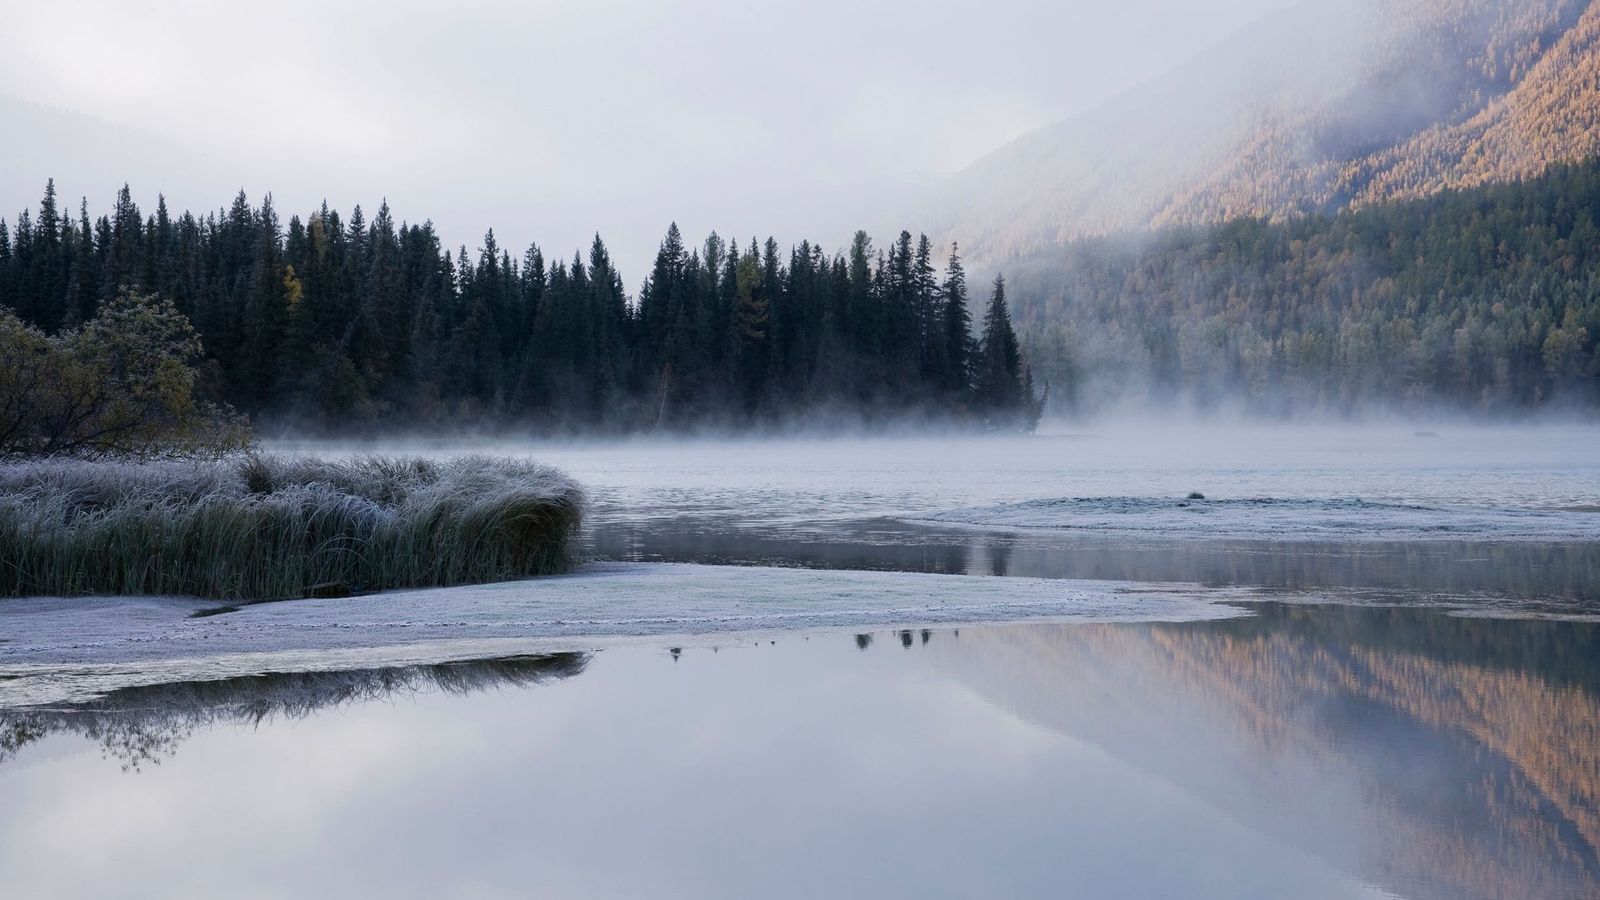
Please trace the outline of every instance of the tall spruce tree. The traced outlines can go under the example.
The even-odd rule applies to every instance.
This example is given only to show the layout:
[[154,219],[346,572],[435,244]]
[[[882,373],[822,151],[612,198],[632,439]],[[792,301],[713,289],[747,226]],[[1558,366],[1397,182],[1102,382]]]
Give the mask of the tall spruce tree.
[[967,306],[968,301],[965,270],[956,244],[952,243],[941,292],[943,307],[939,322],[940,329],[939,338],[942,343],[943,367],[939,387],[948,399],[965,406],[970,402],[976,348],[971,332],[971,316]]
[[997,276],[984,319],[976,389],[976,398],[981,409],[985,410],[991,428],[1006,430],[1021,426],[1025,409],[1032,398],[1025,394],[1024,376],[1019,344],[1011,322],[1005,295],[1005,282],[1003,276]]

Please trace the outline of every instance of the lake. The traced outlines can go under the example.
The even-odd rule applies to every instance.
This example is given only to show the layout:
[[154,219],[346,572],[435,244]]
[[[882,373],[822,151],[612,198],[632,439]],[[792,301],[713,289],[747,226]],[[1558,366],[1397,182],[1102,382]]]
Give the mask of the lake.
[[0,643],[0,866],[9,896],[931,896],[1564,898],[1600,895],[1600,429],[1107,427],[1035,438],[710,441],[488,447],[558,463],[591,487],[590,564],[577,575],[514,584],[270,604],[194,619],[206,600],[122,598],[6,601]]

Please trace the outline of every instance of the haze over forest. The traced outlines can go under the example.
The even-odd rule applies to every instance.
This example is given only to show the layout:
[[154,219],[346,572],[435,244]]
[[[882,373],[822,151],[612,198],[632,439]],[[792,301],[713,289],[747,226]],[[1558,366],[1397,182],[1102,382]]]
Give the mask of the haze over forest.
[[[630,422],[662,421],[667,398],[696,421],[729,420],[723,409],[827,408],[848,394],[851,408],[980,407],[977,370],[950,375],[957,306],[983,327],[988,287],[968,309],[931,280],[907,288],[915,241],[900,226],[930,235],[919,258],[946,264],[957,243],[977,285],[1006,272],[1021,354],[1002,379],[1016,398],[1049,385],[1052,412],[1072,415],[1177,403],[1274,415],[1427,408],[1503,414],[1600,404],[1600,186],[1600,3],[1583,0],[1356,0],[1144,2],[1041,9],[1003,2],[980,18],[922,6],[886,9],[870,23],[825,3],[796,26],[791,11],[756,4],[726,18],[604,4],[546,8],[520,17],[472,4],[445,26],[473,45],[440,81],[422,83],[401,64],[432,47],[427,7],[399,7],[370,35],[357,15],[334,12],[288,60],[238,61],[198,90],[186,44],[215,44],[241,24],[222,11],[136,23],[112,7],[93,17],[29,9],[7,48],[46,74],[0,98],[0,114],[34,137],[1,149],[0,195],[38,221],[40,185],[55,177],[65,229],[81,230],[104,282],[109,244],[88,236],[124,181],[132,187],[106,219],[113,232],[130,204],[155,225],[156,197],[224,225],[248,210],[256,234],[263,209],[341,210],[340,231],[381,215],[401,235],[421,222],[455,278],[500,256],[525,280],[534,254],[593,271],[597,238],[608,298],[637,318],[660,289],[666,223],[717,239],[683,248],[679,267],[716,271],[731,257],[761,258],[763,297],[804,336],[738,350],[732,304],[697,327],[694,375],[634,339],[607,377],[629,386]],[[305,372],[337,372],[346,395],[321,417],[366,405],[385,415],[385,363],[364,366],[356,298],[321,342],[277,365]],[[522,355],[536,316],[528,311],[500,341],[492,388],[456,388],[477,414],[510,408],[530,383]],[[271,390],[241,387],[240,341],[199,327],[222,374],[214,393],[258,413]],[[847,338],[846,309],[870,295],[874,315],[905,301],[905,337]],[[929,389],[887,404],[876,385],[903,368]],[[52,331],[93,314],[83,303],[23,318]],[[207,288],[243,322],[248,304],[237,284]],[[75,46],[91,52],[76,74],[45,64]],[[473,289],[450,286],[464,325]],[[165,65],[137,65],[149,48],[166,48]],[[835,287],[815,294],[808,272],[828,273]],[[732,361],[741,353],[761,356],[760,376]],[[77,287],[108,299],[121,284]],[[409,313],[388,332],[416,331]],[[828,363],[847,344],[852,363]],[[529,81],[563,90],[522,91]]]

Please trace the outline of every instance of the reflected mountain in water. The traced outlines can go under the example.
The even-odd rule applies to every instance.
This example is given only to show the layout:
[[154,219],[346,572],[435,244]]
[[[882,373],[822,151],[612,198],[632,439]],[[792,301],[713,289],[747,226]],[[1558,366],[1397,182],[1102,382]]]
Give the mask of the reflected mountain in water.
[[1367,881],[1416,898],[1552,898],[1600,896],[1600,625],[1585,622],[1488,620],[1447,616],[1428,610],[1260,604],[1256,618],[1190,624],[1042,626],[972,629],[924,648],[936,665],[1029,721],[1097,746],[1168,781],[1264,834],[1274,835]]
[[126,772],[170,758],[182,742],[197,729],[220,724],[257,725],[279,719],[297,719],[343,705],[427,692],[465,694],[504,687],[524,687],[581,674],[589,661],[588,653],[557,653],[427,665],[337,671],[277,672],[225,679],[128,688],[113,691],[94,701],[67,706],[0,710],[0,764],[12,759],[21,748],[56,733],[73,733],[100,744],[108,756],[119,761]]

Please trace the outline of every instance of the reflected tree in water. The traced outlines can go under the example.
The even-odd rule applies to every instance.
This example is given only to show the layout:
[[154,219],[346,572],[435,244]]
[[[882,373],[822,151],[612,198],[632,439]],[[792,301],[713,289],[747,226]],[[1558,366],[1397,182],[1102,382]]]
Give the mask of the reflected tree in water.
[[1248,540],[1183,541],[1098,535],[1050,529],[1020,532],[999,538],[963,529],[881,519],[832,525],[830,531],[801,532],[788,528],[770,529],[687,515],[666,517],[646,525],[597,521],[585,542],[597,558],[622,561],[795,566],[807,568],[1237,585],[1298,589],[1350,588],[1373,592],[1428,592],[1444,596],[1497,595],[1516,599],[1522,611],[1563,613],[1584,607],[1600,594],[1600,543],[1515,541],[1279,542],[1270,545]]
[[1004,577],[1009,574],[1010,562],[1014,544],[1008,540],[998,540],[990,543],[987,548],[990,564],[990,575]]
[[[925,646],[930,642],[935,632],[933,629],[924,628],[919,630],[904,629],[893,633],[897,636],[901,647],[905,649],[910,649],[919,644]],[[867,650],[873,645],[874,637],[871,633],[860,633],[853,636],[857,650]]]
[[302,719],[327,709],[394,697],[435,692],[461,695],[503,687],[524,687],[580,674],[589,662],[588,654],[560,653],[411,666],[341,671],[272,673],[208,681],[124,688],[84,704],[0,711],[0,764],[10,760],[24,747],[55,733],[73,733],[100,744],[106,756],[119,761],[124,771],[135,772],[171,757],[179,745],[197,730],[221,724],[258,725],[280,719]]

